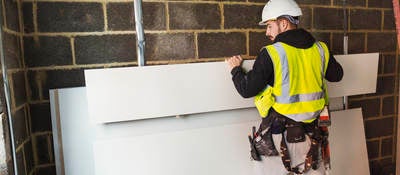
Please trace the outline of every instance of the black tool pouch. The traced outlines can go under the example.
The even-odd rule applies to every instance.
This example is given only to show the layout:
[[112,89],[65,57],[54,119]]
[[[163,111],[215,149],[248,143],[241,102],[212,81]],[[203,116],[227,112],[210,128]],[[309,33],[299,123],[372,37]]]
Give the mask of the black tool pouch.
[[251,149],[251,158],[256,161],[261,161],[261,158],[257,151],[255,149]]
[[255,140],[254,138],[254,144],[257,151],[260,155],[269,156],[275,156],[279,155],[278,151],[277,151],[272,139],[272,135],[270,130],[268,129],[264,134],[260,134]]
[[296,143],[305,141],[306,137],[305,135],[305,131],[302,125],[292,124],[288,124],[286,127],[287,131],[287,134],[286,138],[288,143]]

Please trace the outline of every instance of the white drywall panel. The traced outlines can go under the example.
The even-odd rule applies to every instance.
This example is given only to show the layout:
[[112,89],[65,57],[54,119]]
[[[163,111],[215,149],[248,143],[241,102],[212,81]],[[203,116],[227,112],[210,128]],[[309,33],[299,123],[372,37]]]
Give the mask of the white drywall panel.
[[249,154],[249,146],[247,136],[252,125],[259,123],[257,122],[247,122],[249,123],[236,124],[185,130],[176,132],[167,132],[120,139],[95,141],[94,146],[96,175],[130,174],[165,175],[202,175],[206,174],[211,175],[227,174],[232,175],[244,175],[252,174],[253,169]]
[[[232,124],[159,133],[155,133],[141,136],[127,137],[120,139],[99,140],[94,142],[94,146],[96,170],[96,174],[101,175],[123,174],[170,175],[201,175],[208,174],[212,175],[225,174],[236,175],[253,174],[255,166],[249,159],[248,144],[247,140],[244,136],[248,133],[249,127],[255,124],[253,121],[248,123]],[[338,175],[369,174],[369,168],[368,161],[362,116],[360,109],[351,109],[351,110],[332,112],[332,126],[330,129],[330,139],[332,167],[331,174]],[[212,116],[212,113],[207,114]]]
[[[131,121],[107,124],[98,124],[94,123],[89,120],[86,96],[86,88],[82,87],[80,88],[71,88],[52,90],[50,92],[50,99],[52,115],[52,121],[61,121],[59,123],[53,122],[53,133],[60,133],[53,135],[57,174],[78,175],[84,174],[89,175],[95,174],[93,147],[93,143],[97,141],[141,137],[145,135],[150,135],[163,133],[180,132],[193,130],[201,128],[213,128],[223,127],[227,125],[237,125],[250,124],[244,130],[238,131],[230,131],[236,133],[241,132],[241,139],[245,141],[242,145],[246,143],[246,149],[248,149],[247,133],[250,133],[251,123],[258,124],[260,119],[257,112],[254,108],[237,110],[213,112],[212,114],[208,113],[196,114],[178,118],[174,117],[168,117],[153,119]],[[230,145],[231,149],[242,151],[241,147]],[[118,159],[111,159],[115,163],[121,161]],[[247,155],[246,160],[250,160]]]
[[61,132],[60,112],[59,109],[62,106],[59,106],[59,101],[58,90],[50,90],[49,95],[50,102],[51,116],[52,127],[53,139],[53,144],[54,154],[56,169],[56,174],[59,175],[65,175],[64,161],[63,152],[63,146]]
[[[94,121],[98,123],[116,122],[134,120],[199,113],[254,107],[253,99],[243,99],[236,91],[231,80],[231,76],[225,62],[213,62],[211,63],[200,63],[138,67],[85,70],[85,77],[86,81],[89,110],[89,114]],[[329,97],[337,97],[369,93],[375,93],[377,71],[379,56],[378,52],[371,54],[336,55],[337,60],[341,63],[344,69],[344,77],[342,81],[338,83],[328,83]],[[243,62],[246,69],[252,68],[253,60]]]
[[376,89],[376,85],[378,70],[379,57],[379,53],[370,53],[366,54],[361,54],[339,55],[334,56],[341,65],[342,65],[344,73],[343,79],[339,82],[331,83],[333,82],[328,82],[328,92],[330,98],[362,94],[375,93]]
[[93,124],[89,122],[85,89],[86,88],[70,88],[64,89],[50,90],[50,97],[52,124],[55,159],[57,175],[94,175],[94,167],[92,143],[94,136]]
[[332,123],[330,130],[329,141],[331,149],[331,164],[332,168],[331,173],[333,175],[370,175],[369,168],[368,157],[366,143],[364,128],[363,118],[361,108],[333,112],[331,117]]
[[186,64],[121,68],[117,68],[97,70],[85,70],[85,75],[89,105],[89,114],[93,117],[95,121],[101,123],[143,119],[199,113],[253,107],[252,99],[244,99],[238,94],[234,88],[229,71],[227,69],[226,63],[220,62],[214,63],[206,63]]
[[[54,141],[55,145],[62,143],[62,145],[55,146],[55,153],[57,173],[62,172],[62,167],[65,167],[65,174],[72,175],[113,174],[136,174],[132,172],[143,172],[147,175],[155,174],[162,170],[162,175],[186,175],[190,172],[194,171],[205,174],[252,174],[254,166],[249,160],[249,145],[246,137],[250,130],[251,126],[256,125],[260,122],[257,111],[253,108],[190,115],[180,118],[170,117],[105,124],[96,124],[89,120],[86,96],[86,87],[51,90],[50,97],[52,115],[52,121],[59,121],[59,124],[53,122]],[[359,175],[368,172],[367,156],[362,118],[360,109],[332,112],[332,125],[330,136],[332,155],[332,175],[343,175],[352,174],[357,171]],[[347,145],[346,150],[342,152],[343,145]]]

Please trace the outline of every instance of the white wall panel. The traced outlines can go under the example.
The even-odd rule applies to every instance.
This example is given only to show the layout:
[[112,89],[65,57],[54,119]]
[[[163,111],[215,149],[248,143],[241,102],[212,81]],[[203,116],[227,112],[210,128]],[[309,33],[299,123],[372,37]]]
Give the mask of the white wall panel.
[[[229,145],[231,150],[242,151],[245,144],[244,152],[249,148],[246,134],[250,133],[251,124],[256,125],[260,119],[256,110],[252,108],[247,109],[213,112],[212,114],[206,113],[189,115],[185,117],[178,118],[174,117],[166,117],[154,119],[139,120],[124,122],[105,124],[100,124],[94,123],[89,120],[86,96],[86,88],[73,88],[50,90],[50,98],[52,114],[52,121],[60,121],[58,126],[56,122],[53,123],[53,133],[60,133],[52,135],[55,145],[55,152],[57,175],[65,174],[61,171],[65,171],[66,175],[90,175],[95,174],[95,160],[93,152],[93,146],[94,142],[105,142],[108,140],[112,140],[148,137],[153,135],[162,134],[168,135],[168,133],[185,133],[185,131],[198,130],[204,128],[215,128],[227,126],[234,126],[248,124],[248,126],[239,130],[231,130],[232,133],[241,134],[240,138],[234,138],[244,142],[235,146]],[[108,159],[103,161],[111,161],[111,164],[122,162],[124,161],[116,156],[114,159]],[[114,149],[111,153],[119,153],[117,149],[119,145],[115,145]],[[226,136],[232,139],[232,135],[229,132]],[[209,143],[202,143],[213,146],[213,142]],[[225,133],[221,133],[220,137],[224,137]],[[216,141],[215,144],[220,144],[220,141]],[[129,152],[131,148],[125,151]],[[248,160],[248,155],[245,160]]]
[[57,175],[94,175],[94,164],[92,144],[95,132],[93,124],[89,122],[87,106],[87,101],[85,97],[86,93],[85,88],[70,88],[66,89],[50,90],[50,97],[52,124],[55,159]]
[[365,135],[363,118],[361,108],[356,108],[358,109],[353,109],[333,112],[331,117],[332,123],[330,130],[329,140],[331,149],[331,162],[332,168],[331,175],[370,175],[368,158]]
[[[226,63],[222,62],[214,62],[210,63],[201,63],[169,65],[104,69],[97,69],[85,70],[85,74],[89,109],[89,114],[94,121],[98,123],[102,123],[135,120],[171,116],[227,110],[254,107],[252,99],[244,99],[240,97],[234,88]],[[336,56],[337,60],[343,65],[344,71],[344,77],[342,81],[338,83],[329,83],[328,86],[330,97],[337,97],[375,92],[377,71],[379,57],[379,53],[367,54],[341,55]],[[245,61],[244,66],[247,69],[251,68],[253,61]]]
[[[257,167],[250,161],[247,135],[250,131],[251,126],[259,124],[260,119],[256,110],[252,108],[189,115],[181,118],[169,117],[104,124],[93,123],[89,120],[86,96],[86,88],[70,88],[66,89],[51,90],[50,96],[52,115],[52,121],[60,121],[58,126],[56,122],[53,123],[53,132],[58,134],[53,135],[55,144],[62,143],[62,147],[55,147],[56,166],[58,175],[62,175],[63,166],[67,175],[123,175],[127,174],[166,175],[202,175],[206,174],[211,175],[229,174],[234,175],[253,175],[253,169]],[[330,138],[332,154],[332,175],[366,174],[368,170],[368,161],[366,152],[365,139],[363,135],[363,124],[360,108],[346,111],[332,112],[332,125]]]
[[97,123],[113,122],[181,115],[242,108],[253,107],[252,99],[243,99],[235,90],[225,63],[221,62],[215,63],[204,63],[188,64],[121,68],[95,70],[86,70],[85,72],[88,100],[89,98],[89,113]]
[[361,54],[339,55],[334,56],[342,66],[344,71],[343,79],[339,82],[332,83],[328,81],[328,92],[330,98],[362,94],[375,93],[376,89],[376,85],[378,70],[379,57],[379,53],[371,53],[367,54]]
[[[182,131],[147,135],[143,136],[118,139],[95,141],[94,146],[96,170],[96,174],[102,175],[125,174],[168,175],[202,175],[206,174],[213,175],[225,174],[236,175],[246,175],[255,174],[253,162],[249,161],[248,143],[244,135],[255,122],[246,123],[213,127],[209,127]],[[351,110],[332,112],[332,126],[330,130],[330,134],[332,170],[329,172],[333,175],[351,175],[358,174],[369,175],[369,168],[361,109],[351,109]],[[277,175],[273,172],[264,172],[264,175]],[[274,167],[267,168],[266,169],[274,170]],[[277,159],[279,164],[281,160]],[[212,112],[208,115],[212,116]]]
[[199,128],[184,130],[176,132],[167,132],[119,139],[101,140],[94,143],[95,166],[97,175],[134,174],[159,175],[218,175],[222,174],[237,175],[248,175],[253,174],[252,164],[249,153],[250,148],[248,143],[247,134],[250,130],[251,126],[256,125],[257,121],[238,124],[228,125],[223,125],[212,127]]

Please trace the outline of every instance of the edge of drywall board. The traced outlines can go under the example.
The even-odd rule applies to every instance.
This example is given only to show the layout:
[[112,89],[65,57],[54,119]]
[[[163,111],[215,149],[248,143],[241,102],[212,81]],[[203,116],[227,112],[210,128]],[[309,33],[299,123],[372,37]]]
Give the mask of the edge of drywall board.
[[[113,114],[117,114],[109,110],[101,112],[107,106],[105,101],[98,101],[98,97],[105,95],[104,98],[111,99],[114,101],[121,99],[128,101],[125,96],[129,94],[118,95],[111,98],[112,95],[108,93],[108,89],[99,90],[97,87],[104,87],[116,80],[115,84],[126,83],[123,79],[132,79],[133,82],[137,79],[133,78],[137,75],[140,80],[140,75],[151,72],[155,74],[162,72],[186,71],[193,68],[197,71],[203,68],[218,69],[216,73],[227,72],[225,71],[220,71],[226,67],[226,63],[222,62],[207,62],[205,63],[175,64],[176,65],[159,65],[139,67],[110,68],[93,70],[95,69],[85,70],[86,82],[87,87],[89,87],[87,95],[96,98],[88,98],[89,104],[89,115],[96,116],[96,123],[103,123],[142,119],[163,117],[170,116],[209,112],[234,109],[253,106],[255,105],[238,106],[234,106],[234,108],[230,108],[225,105],[226,108],[218,108],[218,106],[212,106],[208,109],[191,108],[187,110],[177,111],[170,110],[165,113],[160,112],[156,114],[149,113],[141,117],[126,117],[132,113],[126,109],[119,113],[118,117],[108,118],[105,116],[112,116],[106,112]],[[337,55],[338,59],[344,63],[348,64],[345,70],[352,70],[351,67],[356,65],[365,58],[370,61],[368,68],[354,70],[358,72],[368,70],[370,76],[367,77],[363,76],[356,80],[363,84],[367,82],[362,88],[353,87],[348,89],[341,88],[329,93],[330,97],[337,97],[345,95],[355,95],[368,93],[372,93],[376,91],[376,78],[371,78],[372,74],[376,76],[379,53],[363,53],[359,54]],[[344,81],[332,84],[332,87],[336,89],[336,87],[345,86],[343,83],[350,82],[359,74],[349,74],[354,76],[351,76]],[[249,69],[255,60],[248,60],[243,63],[244,69]],[[125,90],[119,89],[125,86],[119,86],[117,92],[124,92]],[[139,73],[134,76],[129,73]],[[115,76],[121,76],[120,78],[115,78]],[[229,72],[225,74],[229,77]],[[229,80],[224,78],[224,82]],[[352,58],[345,62],[348,58]],[[106,79],[110,81],[108,83]],[[130,89],[126,91],[132,91]],[[112,76],[113,73],[114,79]]]

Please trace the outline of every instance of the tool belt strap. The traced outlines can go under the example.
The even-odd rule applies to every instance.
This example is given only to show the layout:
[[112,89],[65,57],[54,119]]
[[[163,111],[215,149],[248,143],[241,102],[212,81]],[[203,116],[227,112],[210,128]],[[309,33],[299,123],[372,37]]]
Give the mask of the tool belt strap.
[[284,166],[287,171],[292,172],[298,174],[302,174],[306,172],[311,168],[315,169],[314,170],[318,169],[319,155],[319,148],[321,144],[320,134],[319,129],[316,125],[314,131],[310,134],[307,135],[309,136],[311,141],[311,145],[304,162],[304,169],[300,171],[300,166],[303,164],[300,164],[292,168],[291,161],[288,149],[286,142],[286,138],[285,137],[283,132],[282,134],[282,138],[280,147],[281,151],[281,158]]

